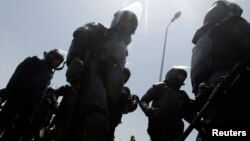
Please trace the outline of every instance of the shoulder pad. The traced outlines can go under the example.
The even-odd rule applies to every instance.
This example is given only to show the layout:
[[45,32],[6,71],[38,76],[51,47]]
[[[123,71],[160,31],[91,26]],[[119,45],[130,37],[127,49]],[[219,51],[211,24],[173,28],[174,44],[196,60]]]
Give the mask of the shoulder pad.
[[94,22],[92,22],[85,25],[86,29],[87,28],[92,32],[102,32],[102,33],[106,32],[107,28],[100,23]]
[[161,88],[167,86],[165,82],[159,82],[155,84],[152,86],[155,88]]
[[36,62],[40,61],[39,62],[43,60],[43,58],[37,56],[34,56],[30,58],[34,61],[38,61]]
[[200,37],[202,37],[210,28],[211,30],[211,26],[212,28],[215,24],[216,23],[212,23],[205,25],[201,27],[201,28],[197,30],[192,40],[192,43],[196,44]]
[[94,22],[90,22],[92,23],[85,24],[84,26],[77,28],[73,34],[73,37],[76,38],[87,38],[91,35],[98,33],[105,33],[107,29],[107,28],[102,25],[102,24]]
[[23,65],[21,66],[30,65],[35,65],[40,63],[41,62],[41,58],[40,60],[37,56],[32,56],[34,57],[28,57],[23,60],[21,64]]
[[42,58],[40,58],[37,56],[31,56],[33,57],[28,57],[23,61],[28,62],[37,62],[42,60]]
[[42,57],[34,56],[33,55],[32,59],[37,60],[43,60],[43,58]]
[[167,83],[164,82],[157,82],[157,83],[153,85],[163,85]]

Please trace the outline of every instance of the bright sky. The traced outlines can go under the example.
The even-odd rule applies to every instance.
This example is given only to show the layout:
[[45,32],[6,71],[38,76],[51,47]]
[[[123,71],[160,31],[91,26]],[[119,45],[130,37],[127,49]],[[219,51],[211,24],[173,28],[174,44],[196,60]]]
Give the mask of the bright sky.
[[[58,48],[68,51],[72,38],[73,31],[78,27],[90,22],[99,22],[109,27],[114,13],[135,0],[42,0],[0,0],[0,58],[0,88],[4,88],[16,67],[25,57],[35,55],[42,56],[43,52],[51,49]],[[132,74],[131,78],[126,85],[130,87],[132,93],[136,94],[140,97],[159,79],[160,67],[166,26],[177,11],[181,11],[182,13],[180,18],[170,25],[168,32],[165,61],[163,75],[173,66],[178,65],[185,65],[190,66],[191,58],[191,53],[193,45],[191,42],[193,36],[196,31],[202,24],[203,18],[210,7],[214,0],[137,0],[143,4],[144,8],[144,14],[137,30],[133,38],[132,44],[129,47],[128,66],[131,70]],[[116,141],[129,141],[131,135],[135,135],[137,141],[149,141],[149,138],[146,131],[147,125],[147,119],[139,107],[135,112],[124,116],[122,122],[117,129],[116,134]],[[56,73],[54,77],[52,85],[56,87],[66,84],[65,77],[65,70]],[[244,8],[243,17],[250,21],[250,1],[246,0],[233,0]],[[186,79],[186,84],[183,88],[188,93],[191,98],[194,98],[191,92],[191,84],[190,79]],[[197,133],[195,130],[189,137],[188,140],[194,140]]]

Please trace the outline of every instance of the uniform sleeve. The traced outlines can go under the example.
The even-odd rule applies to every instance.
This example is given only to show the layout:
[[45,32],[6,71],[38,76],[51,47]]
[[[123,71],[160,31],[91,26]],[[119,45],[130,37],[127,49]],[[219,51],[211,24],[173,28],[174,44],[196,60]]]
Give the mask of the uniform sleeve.
[[141,99],[139,103],[140,106],[143,112],[146,114],[146,110],[147,111],[149,107],[149,103],[155,99],[157,92],[157,90],[156,85],[153,85],[146,93]]
[[[182,91],[182,95],[184,96],[183,111],[183,117],[187,122],[191,123],[193,119],[194,119],[197,114],[195,106],[195,101],[189,98],[189,97],[185,91]],[[195,127],[197,131],[198,129],[198,132],[201,128],[201,124],[198,122]]]

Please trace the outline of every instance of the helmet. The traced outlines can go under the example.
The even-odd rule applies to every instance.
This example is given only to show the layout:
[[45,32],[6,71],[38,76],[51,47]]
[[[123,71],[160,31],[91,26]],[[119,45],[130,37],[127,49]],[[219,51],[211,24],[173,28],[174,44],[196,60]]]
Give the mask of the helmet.
[[138,20],[136,14],[134,12],[127,10],[123,10],[116,12],[114,15],[114,17],[111,24],[111,28],[116,27],[121,27],[125,28],[126,32],[130,35],[134,33],[136,29],[138,24]]
[[55,65],[55,69],[64,61],[64,57],[62,51],[58,49],[54,49],[52,50],[48,51],[50,52],[44,52],[44,57],[46,61],[48,61],[52,68],[53,66],[53,62],[55,59],[59,59],[59,63],[58,63],[56,67]]
[[234,3],[226,1],[227,0],[219,0],[215,2],[209,10],[206,15],[203,22],[203,25],[219,21],[225,18],[233,16],[241,16],[242,12],[243,12],[242,8],[238,5]]
[[165,77],[165,81],[172,80],[178,80],[179,83],[180,81],[181,85],[184,85],[184,82],[187,76],[187,72],[183,69],[177,68],[172,68],[172,69],[168,71]]

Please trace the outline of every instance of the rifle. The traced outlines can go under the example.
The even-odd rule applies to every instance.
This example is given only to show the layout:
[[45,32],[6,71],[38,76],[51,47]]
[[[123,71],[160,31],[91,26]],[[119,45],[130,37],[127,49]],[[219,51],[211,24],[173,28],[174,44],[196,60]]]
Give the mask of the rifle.
[[188,127],[184,132],[180,138],[179,137],[178,141],[184,141],[186,138],[191,132],[194,128],[195,126],[200,120],[208,110],[210,108],[214,101],[216,101],[217,97],[222,93],[220,92],[226,93],[228,89],[231,86],[235,83],[242,71],[243,66],[244,66],[242,62],[240,61],[238,61],[231,70],[220,83],[219,82],[215,88],[214,88],[209,97],[206,103],[200,111],[198,115],[194,118]]

